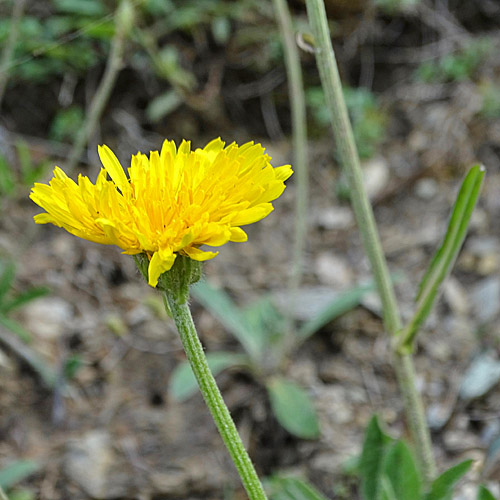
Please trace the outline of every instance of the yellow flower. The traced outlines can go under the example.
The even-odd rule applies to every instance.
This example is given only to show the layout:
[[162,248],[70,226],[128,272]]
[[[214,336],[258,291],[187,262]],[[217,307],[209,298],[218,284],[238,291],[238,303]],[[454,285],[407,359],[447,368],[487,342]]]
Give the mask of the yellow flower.
[[149,158],[141,152],[133,156],[127,177],[117,158],[107,146],[99,146],[99,155],[103,166],[94,185],[87,177],[79,175],[77,184],[58,167],[54,168],[54,176],[48,185],[36,182],[29,197],[47,212],[34,216],[35,222],[40,224],[51,223],[81,238],[98,243],[116,245],[130,255],[146,253],[149,259],[148,283],[155,288],[161,274],[172,267],[178,253],[203,262],[216,256],[217,252],[201,251],[200,245],[221,246],[229,241],[242,242],[247,240],[247,234],[239,227],[257,221],[267,216],[273,209],[271,202],[280,196],[285,188],[284,182],[293,172],[289,165],[273,168],[261,145],[250,142],[240,147],[234,143],[227,146],[220,138],[212,141],[202,149],[191,150],[190,142],[183,141],[177,150],[174,141],[165,141],[160,152],[152,151]]

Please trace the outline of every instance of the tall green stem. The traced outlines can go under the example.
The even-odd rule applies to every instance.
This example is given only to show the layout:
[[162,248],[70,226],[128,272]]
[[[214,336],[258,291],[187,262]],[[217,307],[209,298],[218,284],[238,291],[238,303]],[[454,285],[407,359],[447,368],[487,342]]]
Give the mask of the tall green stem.
[[245,449],[237,430],[208,365],[203,348],[196,331],[187,301],[188,291],[188,285],[182,285],[183,290],[179,291],[164,288],[164,293],[178,331],[189,362],[197,380],[204,399],[210,411],[223,440],[237,469],[250,500],[266,500],[267,498],[253,465]]
[[[339,74],[329,32],[327,19],[323,0],[306,0],[307,10],[313,33],[317,62],[340,158],[349,184],[352,204],[361,233],[365,250],[368,256],[382,303],[385,328],[392,337],[396,336],[401,331],[401,319],[390,276],[378,233],[373,212],[363,182],[359,158],[344,98]],[[415,385],[415,372],[411,355],[403,355],[394,348],[393,355],[396,374],[403,396],[407,418],[425,479],[429,482],[435,477],[436,471],[429,430],[426,423],[424,407]]]
[[307,236],[308,183],[307,146],[307,133],[306,110],[303,82],[299,53],[295,40],[291,15],[285,0],[273,0],[274,7],[282,36],[289,88],[289,99],[291,108],[294,155],[294,166],[297,192],[295,207],[294,242],[292,268],[289,281],[289,290],[294,304],[297,299],[298,290],[302,278],[304,249]]

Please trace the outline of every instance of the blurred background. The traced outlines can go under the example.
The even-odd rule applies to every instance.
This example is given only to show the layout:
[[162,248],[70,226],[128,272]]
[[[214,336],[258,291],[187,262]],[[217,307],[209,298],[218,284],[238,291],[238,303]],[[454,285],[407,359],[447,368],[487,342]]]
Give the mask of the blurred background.
[[[282,39],[271,0],[131,0],[122,2],[98,0],[6,0],[0,6],[0,481],[11,499],[217,499],[246,498],[199,393],[181,394],[187,380],[178,368],[185,358],[174,327],[164,312],[161,298],[141,280],[132,260],[116,249],[82,241],[55,227],[35,226],[31,217],[40,211],[27,197],[33,182],[47,182],[56,164],[75,179],[80,172],[94,180],[100,168],[96,145],[108,144],[127,168],[131,154],[159,149],[164,139],[189,140],[198,148],[219,135],[225,142],[261,141],[276,166],[293,162],[289,95]],[[367,186],[405,317],[411,315],[417,284],[442,237],[460,181],[472,163],[484,163],[487,177],[463,250],[436,309],[424,328],[416,361],[439,464],[444,467],[468,457],[479,460],[456,498],[472,499],[472,484],[480,478],[495,483],[500,477],[500,394],[495,387],[500,377],[500,58],[500,3],[494,0],[325,0],[331,32]],[[359,499],[354,458],[360,451],[364,428],[374,410],[400,436],[406,431],[377,300],[349,202],[349,190],[340,169],[313,54],[306,38],[309,31],[304,1],[288,1],[300,50],[307,110],[310,188],[303,278],[293,319],[307,327],[300,348],[278,353],[275,361],[249,362],[237,338],[263,333],[274,339],[283,330],[293,245],[296,175],[268,218],[248,228],[249,242],[221,247],[219,256],[205,265],[206,280],[217,292],[198,290],[192,301],[193,312],[207,352],[220,354],[218,381],[260,475],[270,477],[280,472],[304,478],[330,499]],[[300,388],[311,407],[310,419],[297,428],[288,419],[277,394],[276,375]],[[231,315],[245,314],[245,331],[226,319]],[[317,322],[318,312],[333,305],[337,308]]]

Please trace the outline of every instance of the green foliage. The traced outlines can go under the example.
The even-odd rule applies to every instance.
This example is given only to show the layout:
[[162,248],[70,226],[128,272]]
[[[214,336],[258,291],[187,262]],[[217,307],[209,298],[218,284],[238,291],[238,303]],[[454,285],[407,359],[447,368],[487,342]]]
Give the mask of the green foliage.
[[[202,280],[191,288],[192,295],[223,324],[226,328],[241,344],[248,355],[244,356],[228,353],[215,353],[206,355],[216,374],[232,366],[242,365],[262,380],[268,391],[273,412],[282,426],[294,435],[304,438],[313,438],[319,436],[319,427],[313,405],[305,391],[290,381],[275,374],[280,372],[284,356],[288,353],[285,319],[275,307],[269,297],[264,297],[244,309],[240,309],[223,290],[212,286],[206,281]],[[297,346],[327,323],[342,314],[356,307],[365,293],[371,290],[373,286],[359,286],[342,294],[317,315],[300,328],[294,340]],[[194,377],[188,365],[183,363],[175,370],[170,382],[170,392],[176,399],[185,399],[196,391],[196,387]]]
[[451,500],[451,493],[453,488],[456,484],[467,472],[470,468],[474,460],[466,460],[462,462],[444,472],[433,481],[429,493],[425,496],[425,500]]
[[422,63],[416,70],[416,78],[425,83],[432,83],[457,82],[471,79],[479,66],[490,54],[494,47],[492,41],[487,38],[480,38],[473,41],[463,49],[455,53],[444,56],[436,60]]
[[477,165],[470,169],[461,186],[454,205],[443,242],[436,252],[419,286],[417,297],[417,310],[414,316],[401,335],[402,349],[412,350],[414,339],[420,327],[428,316],[436,299],[438,292],[443,281],[449,274],[463,243],[471,216],[477,201],[485,172],[485,168]]
[[489,82],[484,82],[479,85],[479,90],[482,97],[482,106],[480,112],[481,116],[485,118],[498,118],[500,115],[500,85]]
[[365,500],[378,500],[380,493],[380,479],[382,475],[384,459],[387,450],[390,444],[394,442],[393,438],[383,432],[376,416],[373,416],[368,425],[365,434],[363,446],[359,464],[359,473],[361,481],[361,491]]
[[[385,433],[381,428],[377,417],[373,416],[366,429],[362,452],[359,461],[358,471],[362,496],[363,500],[452,500],[454,489],[470,468],[473,462],[472,460],[466,460],[445,471],[435,479],[426,492],[420,474],[418,465],[409,446],[402,440],[396,440]],[[486,496],[483,500],[492,500]]]
[[[358,150],[360,158],[370,158],[376,153],[378,147],[385,137],[387,117],[378,105],[377,100],[373,93],[364,88],[357,88],[343,87],[345,101],[349,112],[355,140]],[[329,114],[325,102],[323,91],[321,87],[312,87],[306,90],[306,101],[309,108],[316,123],[322,128],[328,127],[330,123]]]
[[266,491],[268,492],[269,500],[327,500],[325,496],[323,495],[311,485],[307,481],[294,477],[282,475],[275,475],[266,479],[265,483]]
[[342,293],[330,304],[329,304],[315,316],[303,324],[298,331],[298,336],[303,339],[310,337],[328,323],[357,307],[361,302],[366,293],[373,291],[374,287],[373,284],[356,286]]
[[25,342],[31,341],[31,334],[19,323],[8,316],[14,310],[22,307],[28,303],[48,293],[48,289],[43,287],[33,287],[19,293],[13,291],[16,272],[14,263],[6,260],[0,260],[0,324],[21,338]]
[[404,441],[398,440],[390,446],[384,457],[383,466],[382,499],[384,496],[384,491],[387,495],[387,499],[392,498],[399,500],[421,500],[422,481],[415,459],[411,451]]
[[[105,59],[107,44],[114,33],[114,21],[107,16],[109,12],[105,3],[99,0],[53,0],[54,10],[48,18],[26,15],[20,20],[18,41],[15,47],[12,67],[10,69],[10,77],[14,82],[45,83],[55,76],[60,76],[70,72],[83,75],[91,67]],[[0,46],[7,39],[10,27],[10,18],[0,19]]]
[[480,484],[478,491],[477,500],[495,500],[495,499],[492,493],[485,487],[481,485]]
[[40,467],[39,463],[32,460],[18,460],[0,470],[0,487],[5,490],[9,489],[17,483],[22,481],[38,471]]
[[0,196],[14,198],[20,188],[25,189],[29,187],[42,176],[49,164],[47,161],[43,161],[35,162],[30,151],[28,144],[22,140],[17,140],[15,147],[19,169],[14,169],[12,165],[8,162],[6,158],[0,154]]
[[78,132],[83,125],[84,119],[84,113],[81,107],[76,105],[58,111],[53,121],[52,122],[49,134],[50,138],[57,141],[64,141],[73,142]]
[[372,0],[375,6],[390,14],[395,14],[408,9],[415,7],[421,0]]
[[267,388],[274,414],[281,425],[292,434],[304,439],[314,439],[319,437],[320,433],[319,425],[315,411],[311,401],[306,392],[301,387],[287,379],[280,377],[273,377],[267,384]]

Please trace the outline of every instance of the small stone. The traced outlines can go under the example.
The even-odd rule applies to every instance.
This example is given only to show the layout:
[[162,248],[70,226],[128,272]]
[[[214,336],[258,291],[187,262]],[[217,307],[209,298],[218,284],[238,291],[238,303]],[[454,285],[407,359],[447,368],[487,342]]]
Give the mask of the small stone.
[[378,197],[387,186],[389,179],[389,169],[386,161],[382,157],[377,157],[367,161],[362,164],[364,183],[368,196],[372,200]]
[[490,277],[482,280],[473,288],[470,297],[472,301],[475,314],[481,323],[486,323],[494,319],[500,311],[500,279],[497,277]]
[[336,288],[343,288],[352,284],[353,278],[351,270],[346,260],[330,252],[324,252],[319,255],[315,261],[315,271],[321,283],[331,285]]
[[73,308],[69,303],[62,299],[57,297],[43,297],[32,302],[26,305],[23,310],[24,319],[27,330],[42,339],[51,340],[59,338],[67,329],[71,325],[73,317]]
[[328,230],[343,229],[349,228],[354,222],[354,218],[352,210],[348,207],[337,206],[337,207],[324,208],[319,211],[316,217],[316,225],[321,228]]
[[469,302],[465,288],[460,283],[457,279],[451,276],[443,283],[443,296],[445,300],[454,313],[465,316],[469,313]]
[[130,497],[131,476],[123,462],[121,463],[113,448],[110,435],[105,430],[91,430],[81,437],[70,442],[66,453],[63,467],[66,474],[70,479],[79,485],[86,494],[95,499],[108,499]]
[[431,178],[422,178],[416,183],[415,188],[415,194],[420,198],[424,200],[431,200],[436,196],[439,191],[439,186],[436,180]]

